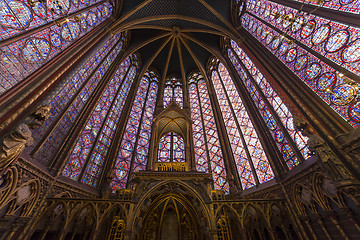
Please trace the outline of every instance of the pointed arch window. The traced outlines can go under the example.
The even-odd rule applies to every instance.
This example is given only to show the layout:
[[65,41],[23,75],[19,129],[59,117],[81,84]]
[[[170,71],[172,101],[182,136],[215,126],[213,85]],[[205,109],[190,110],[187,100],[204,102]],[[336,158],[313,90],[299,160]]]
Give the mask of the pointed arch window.
[[[303,4],[305,3],[306,4],[315,5],[318,7],[328,8],[330,9],[358,14],[360,14],[360,1],[358,0],[331,0],[323,1],[303,0],[293,0]],[[264,9],[269,9],[269,8],[263,1],[251,0],[247,0],[246,2],[247,6],[247,10],[254,10],[257,12],[262,12],[267,11]],[[282,12],[277,9],[276,8],[276,12],[272,11],[273,14],[276,14],[278,12]]]
[[[264,11],[255,11],[255,9],[249,9],[248,11],[257,19],[262,19],[275,30],[283,32],[292,37],[326,58],[327,58],[339,65],[358,75],[360,74],[360,65],[355,63],[358,60],[360,60],[360,28],[337,22],[305,12],[266,0],[261,1],[266,10]],[[265,41],[270,43],[273,38],[272,34],[268,34],[265,28],[261,33],[261,38],[266,38]],[[295,19],[295,21],[283,20],[283,15]],[[250,20],[248,24],[253,24],[254,20]],[[286,55],[285,58],[291,59],[290,55]],[[360,0],[357,7],[360,11]],[[295,54],[294,58],[296,58],[296,52],[292,52]],[[281,14],[280,18],[276,14]]]
[[[241,18],[243,27],[251,34],[291,70],[329,106],[352,126],[356,128],[360,125],[360,96],[358,92],[360,85],[348,77],[344,76],[326,63],[288,39],[283,37],[279,32],[262,23],[256,18],[248,14],[244,14]],[[347,54],[348,58],[354,60],[355,65],[360,61],[359,52],[360,41],[356,40],[349,48],[352,50],[346,49],[342,50],[342,55]]]
[[236,165],[243,189],[249,188],[257,184],[266,182],[274,178],[274,174],[271,167],[256,131],[238,92],[228,71],[223,64],[214,59],[211,62],[211,66],[210,70],[211,78],[214,87],[226,128]]
[[[54,0],[42,1],[32,1],[6,0],[2,0],[0,4],[1,8],[1,12],[0,25],[2,25],[0,39],[3,40],[18,35],[22,33],[39,27],[46,24],[55,25],[54,21],[58,19],[60,20],[56,24],[61,26],[65,19],[60,19],[66,16],[67,22],[78,22],[82,28],[86,28],[86,25],[93,26],[95,23],[103,18],[105,19],[111,15],[113,7],[113,3],[100,0],[91,1],[79,1],[77,0],[72,2],[68,0],[52,1]],[[90,11],[80,11],[85,8],[90,8]],[[62,31],[73,32],[68,29]]]
[[[50,159],[54,158],[74,123],[80,114],[104,75],[116,57],[123,49],[127,33],[118,34],[111,38],[104,40],[97,49],[96,47],[93,52],[76,66],[73,70],[69,72],[53,91],[52,90],[41,104],[50,104],[52,113],[50,117],[47,119],[46,124],[42,125],[39,129],[33,131],[34,142],[33,146],[29,147],[27,150],[30,154],[44,164],[48,165]],[[129,59],[126,64],[130,64]]]
[[[80,175],[82,174],[82,182],[92,186],[96,186],[105,158],[107,154],[123,107],[131,86],[138,70],[137,56],[133,55],[122,62],[115,74],[109,82],[107,86],[84,128],[73,149],[71,154],[68,159],[62,172],[62,174],[74,180],[78,180]],[[84,170],[84,166],[87,165],[85,173]]]
[[160,162],[185,162],[185,146],[183,138],[179,135],[173,132],[169,132],[169,133],[163,135],[160,140],[158,150],[158,157],[157,161]]
[[192,128],[193,130],[193,137],[195,156],[196,169],[200,172],[205,172],[207,173],[211,172],[214,182],[214,188],[217,190],[223,190],[228,193],[229,187],[226,178],[226,173],[223,156],[217,129],[207,87],[202,75],[199,73],[194,73],[189,76],[189,91],[190,99],[191,115],[193,122]]
[[176,102],[182,109],[183,105],[183,93],[182,84],[179,78],[175,77],[170,77],[166,79],[164,91],[163,101],[164,107],[168,106],[172,100]]
[[126,125],[124,134],[121,141],[120,148],[114,167],[114,177],[110,185],[115,192],[118,189],[126,188],[130,177],[130,172],[135,172],[146,169],[151,133],[152,123],[158,88],[158,76],[153,70],[148,70],[140,82],[132,108]]
[[[47,8],[41,1],[33,2],[34,7],[18,0],[2,0],[0,3],[0,22],[1,30],[0,39],[3,40],[18,35],[20,36],[8,40],[10,43],[0,48],[0,96],[23,80],[68,47],[75,40],[84,35],[111,16],[113,6],[108,2],[100,2],[96,3],[92,2],[88,10],[75,11],[84,7],[89,4],[81,4],[77,6],[68,0],[56,1],[47,1]],[[30,36],[23,36],[19,35],[29,30],[32,29]],[[64,17],[65,13],[65,18],[55,23],[55,18]],[[54,11],[51,11],[50,5],[53,5]],[[45,24],[45,29],[39,27]],[[72,12],[69,16],[66,15]]]
[[[256,106],[258,109],[260,114],[263,118],[277,145],[279,150],[282,153],[289,170],[299,164],[299,158],[303,158],[307,159],[310,157],[309,150],[306,143],[308,138],[304,136],[299,132],[294,129],[293,122],[293,116],[279,96],[259,70],[242,49],[237,44],[234,40],[230,40],[230,45],[227,50],[227,54],[245,85],[254,101]],[[295,145],[299,151],[300,150],[302,157],[296,154]],[[247,69],[247,73],[243,68],[240,62],[242,62],[243,66]]]
[[360,1],[358,0],[336,0],[322,1],[302,0],[294,0],[303,3],[305,3],[320,6],[326,8],[328,8],[341,11],[354,13],[359,14],[360,14]]

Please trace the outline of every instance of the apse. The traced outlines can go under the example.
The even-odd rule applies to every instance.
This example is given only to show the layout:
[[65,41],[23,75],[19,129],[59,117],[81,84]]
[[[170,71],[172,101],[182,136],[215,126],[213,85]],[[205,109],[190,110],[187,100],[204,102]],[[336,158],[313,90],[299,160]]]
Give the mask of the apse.
[[1,239],[158,239],[313,239],[326,237],[330,239],[356,239],[360,237],[358,224],[360,162],[359,143],[360,106],[359,102],[360,62],[360,0],[181,0],[0,0],[0,197],[0,220],[5,222],[0,228]]

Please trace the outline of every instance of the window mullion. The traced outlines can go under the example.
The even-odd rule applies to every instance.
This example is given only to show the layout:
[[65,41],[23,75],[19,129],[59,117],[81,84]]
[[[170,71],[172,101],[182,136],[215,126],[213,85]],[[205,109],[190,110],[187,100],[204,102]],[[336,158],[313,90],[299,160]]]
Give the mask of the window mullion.
[[201,103],[200,98],[200,96],[198,88],[198,80],[195,84],[196,88],[197,98],[199,106],[200,111],[200,115],[201,121],[203,127],[202,128],[204,138],[206,153],[208,165],[208,170],[210,174],[212,172],[210,158],[209,152],[208,145],[207,137],[205,129],[205,125],[203,117],[203,112]]
[[[282,132],[285,136],[287,140],[291,145],[293,149],[295,152],[296,157],[302,162],[304,161],[304,158],[300,152],[294,141],[290,136],[289,133],[273,107],[270,103],[269,101],[262,91],[257,83],[253,78],[249,71],[244,65],[242,61],[241,61],[236,53],[235,54],[232,48],[231,50],[244,70],[246,72],[247,76],[253,84],[257,90],[257,91],[268,108],[271,111],[272,115],[276,120]],[[284,157],[282,161],[285,161]]]
[[[143,118],[144,115],[146,110],[146,104],[148,97],[152,81],[149,77],[149,82],[148,84],[147,91],[141,115],[139,121],[139,126],[138,126],[136,138],[134,143],[133,152],[130,163],[129,172],[129,173],[126,185],[129,186],[130,183],[129,182],[131,178],[131,174],[134,163],[134,160],[136,156],[136,152],[139,138],[139,135],[141,131]],[[138,87],[139,89],[141,82]],[[128,119],[129,121],[129,117],[130,117],[129,115]],[[125,128],[127,127],[126,125]],[[134,100],[135,102],[135,99]],[[126,132],[126,129],[125,130]],[[124,133],[125,135],[125,132]]]
[[[119,85],[118,89],[115,94],[108,111],[107,112],[102,123],[99,133],[96,137],[92,146],[87,157],[80,174],[79,175],[78,179],[80,182],[83,177],[87,167],[90,159],[96,146],[105,124],[108,117],[111,112],[114,105],[116,101],[117,97],[119,93],[122,89],[122,86],[128,76],[128,74],[130,70],[133,65],[129,65],[129,66],[123,79],[120,86]],[[109,84],[111,80],[111,78],[109,78],[108,83]],[[101,102],[101,95],[100,98],[98,102],[96,103],[97,105],[100,100]],[[116,68],[115,71],[117,70]],[[106,155],[105,158],[106,160]]]
[[[47,140],[56,128],[61,121],[62,119],[69,110],[74,102],[82,92],[84,90],[88,83],[97,72],[102,65],[107,59],[116,47],[122,40],[122,38],[121,37],[118,41],[100,62],[97,66],[92,72],[87,79],[82,85],[79,89],[74,95],[67,105],[67,106],[60,116],[58,116],[58,118],[51,128],[48,129],[46,134],[44,138],[38,143],[37,147],[33,149],[33,150],[30,154],[31,156],[35,156],[43,146]],[[97,91],[93,91],[93,93],[91,94],[93,94]],[[88,98],[91,99],[91,97]]]
[[54,19],[45,24],[32,29],[22,33],[18,35],[15,35],[9,38],[2,41],[0,41],[0,47],[2,47],[10,44],[30,36],[45,29],[47,29],[55,25],[56,25],[56,21],[63,22],[64,20],[80,14],[98,6],[102,4],[106,3],[106,1],[102,1],[86,7],[70,14],[70,15],[62,17],[63,18]]
[[246,143],[238,121],[237,117],[235,113],[231,102],[221,76],[217,68],[216,71],[219,77],[219,79],[224,90],[225,95],[230,107],[231,111],[233,117],[239,132],[241,137],[241,140],[247,156],[249,164],[250,164],[252,171],[252,173],[256,182],[256,185],[259,185],[260,183],[256,173],[256,170],[253,164],[251,156]]

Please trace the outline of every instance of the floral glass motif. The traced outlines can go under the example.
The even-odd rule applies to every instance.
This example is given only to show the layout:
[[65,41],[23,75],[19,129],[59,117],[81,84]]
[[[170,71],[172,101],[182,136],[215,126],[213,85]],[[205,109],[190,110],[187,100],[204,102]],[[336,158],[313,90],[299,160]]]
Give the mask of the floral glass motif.
[[[306,160],[310,157],[308,148],[306,144],[308,138],[304,136],[299,132],[294,129],[293,122],[293,118],[292,114],[288,109],[279,96],[259,70],[243,50],[239,47],[235,41],[230,40],[231,46],[233,50],[228,49],[228,56],[236,69],[253,99],[258,109],[270,131],[290,170],[291,169],[300,163],[295,154],[293,147],[294,142]],[[252,80],[241,66],[240,62],[242,62],[252,77]],[[286,129],[287,135],[282,129]],[[277,121],[277,116],[281,122]]]
[[193,121],[192,130],[193,128],[193,137],[195,156],[196,167],[197,171],[202,172],[211,172],[214,182],[214,189],[218,190],[222,190],[228,193],[229,191],[229,187],[226,178],[226,172],[223,160],[222,152],[213,113],[207,88],[205,81],[200,73],[192,73],[189,78],[190,85],[189,88],[191,112],[191,116]]
[[[45,29],[39,28],[39,30],[34,29],[31,35],[18,38],[9,39],[7,44],[0,48],[0,96],[28,76],[33,73],[47,62],[64,50],[75,40],[84,35],[109,17],[112,10],[111,4],[107,2],[96,4],[88,10],[83,13],[77,13],[75,8],[71,16],[57,25],[54,17],[56,14],[45,8],[41,2],[35,2],[33,7],[28,6],[27,3],[15,0],[0,0],[0,25],[2,26],[0,40],[4,40],[22,33],[32,28],[38,27],[44,24],[48,25]],[[81,28],[80,24],[86,16],[89,11],[100,13],[92,25]],[[49,11],[50,15],[40,10]],[[101,12],[107,12],[107,14],[101,14]],[[60,4],[64,1],[59,1]]]
[[172,157],[171,150],[172,134],[171,132],[162,136],[159,143],[158,158],[157,162],[170,162],[171,160],[171,155]]
[[172,153],[173,157],[172,158],[173,162],[185,162],[185,146],[184,141],[182,137],[174,133],[172,135]]
[[183,94],[182,85],[179,78],[175,77],[170,77],[166,79],[164,91],[163,100],[164,107],[165,107],[169,105],[171,101],[175,101],[179,107],[183,108]]
[[[95,47],[93,52],[78,64],[78,66],[68,73],[61,82],[45,99],[44,104],[48,103],[51,107],[51,115],[41,127],[33,131],[34,144],[26,150],[43,164],[47,165],[49,160],[53,158],[64,140],[68,134],[73,124],[82,110],[91,95],[99,83],[105,73],[115,58],[121,51],[126,34],[117,34],[112,38],[106,39],[101,43],[99,47]],[[130,65],[129,59],[125,64]]]
[[[99,177],[100,172],[97,172],[103,163],[110,145],[115,129],[115,123],[118,119],[120,117],[121,111],[133,81],[137,73],[137,64],[136,59],[131,65],[129,64],[130,58],[137,59],[133,56],[127,58],[120,66],[108,84],[95,108],[92,113],[81,134],[77,141],[73,150],[63,169],[62,174],[76,181],[83,170],[89,155],[90,159],[86,171],[82,180],[85,184],[93,185],[95,178]],[[90,153],[92,146],[99,146],[99,149],[95,148],[91,155]]]
[[129,178],[130,172],[135,172],[146,169],[148,151],[151,133],[151,129],[154,110],[155,109],[158,86],[158,77],[153,71],[147,70],[139,85],[126,126],[124,134],[120,145],[120,149],[115,164],[114,171],[114,178],[110,184],[114,192],[118,189],[125,188]]
[[[278,15],[274,14],[272,18],[259,13],[254,10],[250,9],[249,12],[259,18],[269,23],[272,27],[284,32],[312,49],[316,52],[334,62],[340,66],[345,68],[354,73],[360,76],[360,66],[358,62],[360,59],[360,28],[347,25],[304,12],[300,12],[296,9],[285,6],[266,0],[261,2],[270,8],[282,9],[282,15]],[[294,20],[291,27],[285,27],[278,20],[286,17],[293,18]],[[261,26],[260,33],[269,36],[269,40],[278,37],[272,34],[260,24],[259,26]],[[254,22],[251,18],[245,22]],[[358,4],[357,8],[360,9],[360,0]],[[247,29],[252,29],[249,25]],[[248,1],[248,5],[252,0]],[[256,31],[256,35],[260,34]],[[270,43],[266,42],[267,46]]]
[[[278,58],[289,68],[326,103],[352,126],[356,128],[360,123],[357,117],[352,116],[359,111],[358,106],[359,97],[358,90],[360,85],[348,77],[342,76],[342,74],[331,67],[327,64],[293,42],[281,37],[280,33],[267,26],[254,17],[248,14],[244,14],[242,17],[243,26],[270,51]],[[263,26],[264,31],[266,31],[277,39],[281,39],[281,44],[285,44],[288,45],[287,49],[297,48],[297,56],[295,60],[291,62],[286,62],[286,54],[284,55],[280,48],[273,48],[259,37],[257,35],[252,28],[250,30],[248,23],[251,21],[255,22],[259,25]],[[348,58],[356,58],[356,55],[360,55],[360,50],[350,44],[350,45],[344,49],[342,54],[346,53]],[[328,86],[324,88],[326,80],[325,77],[332,75],[331,85],[328,81]],[[306,55],[306,63],[299,67],[298,60],[300,58],[304,59]],[[355,55],[350,57],[350,53],[346,52],[350,46]],[[331,74],[323,76],[326,72]]]
[[[246,109],[235,86],[233,81],[224,65],[222,63],[218,63],[214,70],[211,73],[211,77],[215,90],[229,138],[238,171],[243,188],[246,189],[255,185],[257,181],[255,179],[256,177],[259,183],[264,183],[274,178],[274,174],[260,142],[255,129],[249,117]],[[254,167],[255,172],[251,171]]]
[[173,132],[169,132],[169,133],[163,135],[160,140],[159,144],[158,155],[158,162],[185,162],[185,146],[183,138],[179,135]]
[[82,18],[86,19],[87,12],[81,9],[88,7],[92,9],[91,12],[96,14],[99,18],[98,20],[107,18],[111,15],[112,9],[112,3],[97,0],[93,0],[91,2],[80,1],[80,4],[74,4],[69,1],[71,0],[47,0],[46,2],[40,1],[6,0],[0,0],[0,25],[2,26],[0,40],[3,40],[18,35],[22,33],[36,28],[46,24],[54,25],[58,24],[61,25],[61,22],[55,22],[56,20],[63,21],[59,19],[66,16],[67,21],[79,22]]
[[356,14],[360,14],[360,1],[358,0],[337,0],[321,1],[319,5],[319,1],[309,0],[294,0],[303,3],[305,3],[315,5],[326,8],[337,10],[341,11],[354,13]]
[[[360,13],[359,0],[334,0],[322,1],[320,2],[316,0],[294,0],[302,3],[316,5],[320,7],[328,8],[341,11],[350,12],[358,14]],[[257,13],[259,11],[259,7],[263,1],[252,0],[248,0],[250,1],[247,1],[247,9],[249,9],[253,10]],[[268,5],[267,7],[265,3],[261,6],[264,8],[268,8],[269,7]],[[272,7],[271,11],[275,14],[276,14],[278,10],[274,11]],[[283,21],[282,19],[278,19],[279,22]]]
[[168,106],[172,100],[173,93],[173,89],[172,87],[168,85],[168,86],[165,87],[164,92],[163,99],[164,99],[163,101],[164,107]]

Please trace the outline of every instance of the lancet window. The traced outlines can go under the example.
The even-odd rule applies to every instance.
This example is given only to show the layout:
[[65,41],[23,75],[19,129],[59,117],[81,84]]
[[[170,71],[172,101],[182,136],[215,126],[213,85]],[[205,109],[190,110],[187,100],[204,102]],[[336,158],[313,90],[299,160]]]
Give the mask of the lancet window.
[[[6,43],[0,47],[0,96],[27,77],[68,47],[75,40],[87,33],[106,19],[111,15],[113,7],[109,2],[83,1],[77,1],[74,3],[69,0],[53,1],[51,0],[47,1],[46,8],[44,3],[39,1],[35,2],[29,1],[25,2],[16,0],[2,0],[0,3],[0,23],[1,29],[0,40],[6,40]],[[25,35],[15,38],[13,37],[25,31],[30,31],[29,37]],[[45,29],[39,27],[46,24]],[[88,6],[85,10],[78,10]],[[59,18],[61,19],[54,21]]]
[[[63,22],[77,22],[82,28],[86,28],[86,24],[91,25],[102,18],[106,18],[110,16],[112,11],[112,1],[108,2],[96,0],[73,0],[75,1],[65,0],[30,1],[10,0],[2,0],[0,4],[0,25],[2,25],[0,40],[3,40],[8,38],[39,27],[46,24],[56,25],[62,25]],[[72,26],[72,24],[66,25],[65,26],[64,32],[70,32],[68,26]]]
[[[255,104],[264,120],[274,139],[277,145],[279,150],[282,154],[289,169],[291,169],[297,165],[298,165],[302,158],[306,159],[310,157],[309,150],[306,144],[308,138],[303,136],[302,134],[294,129],[293,122],[293,116],[280,97],[255,65],[242,49],[237,44],[234,40],[230,40],[230,45],[227,50],[227,54],[237,71],[240,77],[253,99]],[[301,153],[297,157],[295,146]]]
[[332,0],[322,1],[304,0],[293,0],[299,2],[309,4],[318,6],[331,9],[347,12],[358,14],[360,14],[360,1],[358,0]]
[[185,146],[183,138],[179,135],[173,132],[169,132],[169,133],[163,135],[160,140],[159,144],[158,153],[158,162],[185,162]]
[[[126,34],[118,34],[113,37],[106,39],[76,66],[72,71],[67,74],[61,82],[45,99],[42,103],[51,105],[51,116],[47,119],[46,124],[42,125],[39,129],[33,131],[34,144],[26,150],[34,157],[46,165],[49,165],[49,160],[55,157],[62,143],[66,138],[76,120],[97,87],[105,73],[108,69],[116,57],[121,51],[125,42]],[[130,64],[129,59],[125,64]]]
[[228,71],[222,63],[215,59],[212,59],[210,69],[210,75],[214,87],[226,128],[236,165],[243,189],[246,189],[268,181],[275,177],[259,138],[240,96]]
[[[268,1],[261,1],[262,4],[260,8],[254,7],[254,4],[250,4],[248,10],[251,15],[265,21],[275,28],[277,31],[281,31],[292,37],[339,65],[358,75],[360,74],[360,65],[356,63],[360,58],[360,28],[354,27],[327,19],[292,8]],[[265,38],[266,42],[271,42],[274,37],[271,33],[269,35],[265,29],[261,33],[260,38]],[[296,58],[296,52],[294,51],[291,53],[294,54],[293,58]],[[249,24],[252,25],[255,21],[250,20]],[[360,2],[358,2],[358,9],[360,9]],[[248,4],[252,1],[250,0]]]
[[153,115],[156,103],[159,76],[154,71],[148,70],[143,77],[140,82],[125,129],[120,146],[120,148],[114,167],[114,178],[110,184],[113,190],[124,188],[127,186],[129,178],[130,172],[135,172],[146,169],[151,134]]
[[96,186],[103,164],[113,138],[115,130],[128,94],[138,70],[138,64],[136,55],[132,55],[123,61],[114,75],[107,85],[107,86],[80,135],[68,159],[62,172],[62,174],[74,180],[80,180],[86,184]]
[[[301,47],[294,42],[282,36],[280,32],[276,31],[249,14],[242,15],[242,26],[247,30],[271,52],[285,64],[290,69],[328,105],[348,122],[352,126],[356,128],[360,123],[360,106],[358,90],[360,85],[351,79],[345,76],[341,73]],[[360,47],[354,45],[349,53],[353,57],[348,57],[356,60],[353,62],[360,61],[357,57]]]
[[214,184],[214,188],[217,190],[223,190],[228,193],[229,188],[226,177],[226,173],[223,156],[217,129],[207,87],[202,75],[198,71],[189,75],[189,89],[191,113],[193,123],[192,126],[196,168],[200,172],[212,173]]
[[164,91],[163,101],[164,107],[168,106],[171,101],[175,101],[178,105],[178,106],[182,108],[183,106],[183,91],[181,82],[179,78],[175,77],[170,77],[166,79]]

